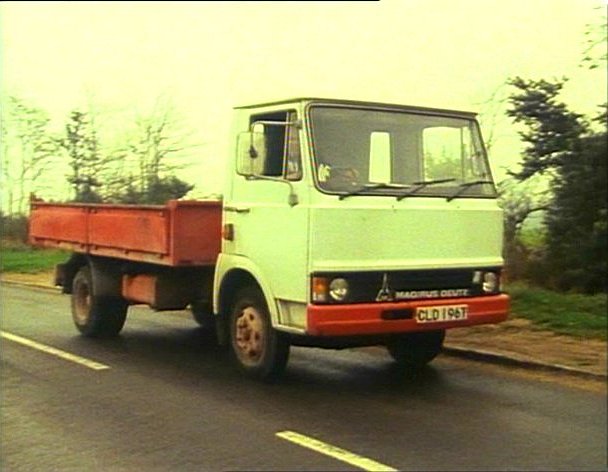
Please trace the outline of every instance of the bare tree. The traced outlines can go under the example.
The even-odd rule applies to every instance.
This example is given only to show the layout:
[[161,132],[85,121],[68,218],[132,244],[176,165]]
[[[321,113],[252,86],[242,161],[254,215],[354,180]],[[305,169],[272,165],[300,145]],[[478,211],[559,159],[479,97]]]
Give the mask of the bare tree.
[[588,24],[585,33],[585,48],[583,52],[583,57],[581,66],[590,69],[595,69],[602,66],[605,67],[608,59],[607,45],[608,35],[608,26],[606,13],[604,9],[604,14],[600,21],[594,24]]
[[506,82],[499,85],[492,93],[488,99],[476,104],[480,109],[480,120],[483,124],[485,137],[484,142],[487,152],[490,152],[497,139],[497,129],[503,120],[508,99],[507,92],[507,84]]
[[7,200],[4,210],[7,214],[25,214],[30,193],[43,189],[50,184],[41,178],[49,169],[55,159],[57,150],[57,142],[48,131],[49,119],[43,110],[29,105],[23,100],[13,96],[9,96],[6,105],[3,109],[2,126],[2,173],[3,187]]
[[0,178],[0,187],[2,190],[3,195],[0,199],[0,213],[11,214],[13,206],[14,196],[14,192],[13,185],[14,179],[12,170],[9,164],[10,148],[10,134],[7,127],[7,118],[6,107],[1,108],[2,115],[0,121],[0,141],[1,145]]
[[513,178],[509,178],[502,181],[498,184],[499,198],[499,202],[504,212],[504,230],[505,246],[516,246],[518,243],[517,238],[524,224],[530,215],[536,212],[545,211],[549,208],[549,201],[550,195],[547,190],[534,190],[532,183],[523,184]]
[[[187,156],[197,145],[191,143],[190,134],[180,122],[173,107],[166,101],[158,99],[154,109],[148,115],[141,115],[136,118],[134,129],[125,139],[126,143],[114,151],[114,156],[121,165],[114,168],[114,176],[109,178],[110,199],[130,203],[162,203],[168,199],[181,197],[194,187],[178,178],[175,173],[187,165]],[[133,163],[131,167],[124,163],[129,162]]]

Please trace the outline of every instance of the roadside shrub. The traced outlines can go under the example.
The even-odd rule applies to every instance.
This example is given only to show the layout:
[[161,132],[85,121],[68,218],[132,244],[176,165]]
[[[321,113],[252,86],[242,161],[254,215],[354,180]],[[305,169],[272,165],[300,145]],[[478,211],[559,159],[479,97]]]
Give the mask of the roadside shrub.
[[0,213],[0,233],[2,240],[2,246],[13,245],[17,244],[26,245],[28,240],[28,218],[23,215],[5,215]]

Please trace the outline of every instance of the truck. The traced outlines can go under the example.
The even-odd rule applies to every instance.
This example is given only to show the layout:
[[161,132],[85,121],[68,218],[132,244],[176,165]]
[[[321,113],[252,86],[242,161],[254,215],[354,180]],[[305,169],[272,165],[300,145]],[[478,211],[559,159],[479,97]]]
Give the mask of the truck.
[[324,98],[302,98],[236,107],[225,158],[226,174],[221,198],[208,200],[171,200],[164,205],[64,204],[32,200],[29,233],[31,245],[71,250],[69,259],[55,268],[55,284],[71,297],[72,320],[81,334],[88,337],[115,336],[122,330],[130,305],[145,304],[155,310],[190,310],[196,322],[216,336],[217,342],[228,347],[237,366],[248,376],[260,379],[275,379],[285,370],[291,345],[338,349],[361,346],[383,345],[396,362],[411,369],[426,365],[442,351],[446,330],[504,321],[509,313],[509,297],[502,289],[502,215],[476,113],[414,106]]

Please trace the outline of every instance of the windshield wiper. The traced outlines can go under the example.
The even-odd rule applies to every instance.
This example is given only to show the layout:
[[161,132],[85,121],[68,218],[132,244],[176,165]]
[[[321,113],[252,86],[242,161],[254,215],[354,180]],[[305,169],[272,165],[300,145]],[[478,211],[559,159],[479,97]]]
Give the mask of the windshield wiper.
[[468,182],[461,184],[456,192],[451,195],[446,199],[448,202],[456,198],[465,191],[469,188],[473,186],[485,184],[493,184],[493,181],[489,180],[475,180],[477,181]]
[[338,200],[342,200],[350,196],[365,194],[368,190],[383,189],[402,189],[410,187],[405,185],[386,183],[370,183],[356,189],[340,195]]
[[455,181],[457,179],[451,178],[447,179],[441,179],[425,181],[415,182],[412,184],[416,186],[406,193],[397,197],[397,202],[412,195],[418,192],[427,186],[432,185],[446,183]]

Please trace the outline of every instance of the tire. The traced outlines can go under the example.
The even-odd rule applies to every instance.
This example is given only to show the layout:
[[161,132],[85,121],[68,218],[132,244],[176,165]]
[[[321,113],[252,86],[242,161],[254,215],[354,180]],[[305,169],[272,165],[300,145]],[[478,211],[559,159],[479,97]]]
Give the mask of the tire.
[[389,353],[398,364],[410,368],[420,368],[426,365],[430,362],[441,352],[445,336],[445,330],[436,330],[438,331],[417,332],[404,334],[396,336],[389,341],[386,346]]
[[128,308],[128,302],[120,297],[105,297],[95,296],[91,273],[91,269],[86,265],[79,269],[74,278],[72,287],[71,306],[73,322],[82,335],[89,337],[112,337],[118,335],[124,325]]
[[230,338],[231,348],[234,359],[241,370],[249,376],[261,380],[270,380],[278,378],[284,372],[289,356],[289,343],[285,336],[272,328],[270,316],[265,299],[259,289],[252,287],[246,287],[238,292],[229,318]]

